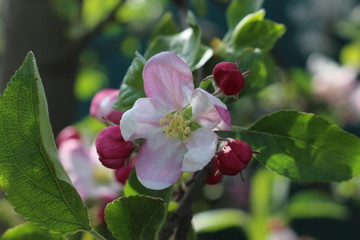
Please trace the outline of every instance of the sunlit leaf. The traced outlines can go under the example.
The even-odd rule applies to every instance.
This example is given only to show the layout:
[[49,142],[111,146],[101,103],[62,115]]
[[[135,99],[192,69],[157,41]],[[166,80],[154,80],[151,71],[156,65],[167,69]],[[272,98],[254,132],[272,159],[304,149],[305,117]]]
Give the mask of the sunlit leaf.
[[165,51],[170,51],[176,54],[180,57],[190,66],[192,70],[198,69],[207,62],[214,52],[211,49],[200,44],[201,34],[200,27],[193,25],[180,33],[175,35],[169,36],[160,36],[154,39],[149,45],[149,47],[145,55],[145,58],[148,59],[152,56],[160,52]]
[[82,17],[83,23],[87,28],[91,28],[95,26],[106,17],[109,13],[116,5],[120,0],[83,0]]
[[346,220],[350,215],[349,210],[344,206],[336,202],[328,196],[323,193],[316,191],[309,190],[298,193],[291,198],[290,202],[286,212],[289,217],[290,218],[335,218],[341,220]]
[[193,220],[192,220],[194,228],[196,232],[207,232],[218,231],[226,228],[235,227],[244,228],[244,227],[249,219],[248,215],[244,212],[240,210],[236,209],[217,209],[219,210],[214,210],[202,212],[194,215]]
[[236,25],[246,16],[260,9],[264,1],[265,0],[233,0],[227,10],[227,19],[230,30],[231,29],[235,28]]
[[29,53],[26,57],[24,63],[12,78],[0,100],[0,187],[6,192],[6,197],[15,208],[18,213],[35,223],[54,232],[66,234],[82,230],[90,230],[88,215],[87,211],[80,197],[72,185],[57,157],[56,148],[49,120],[46,100],[44,91],[33,54]]
[[156,240],[158,233],[165,218],[166,210],[165,205],[162,199],[139,195],[135,196],[123,197],[107,205],[105,212],[105,220],[111,233],[119,239],[126,240]]
[[65,240],[65,238],[59,235],[52,234],[48,231],[44,229],[34,225],[28,222],[23,224],[7,230],[0,239],[1,240],[54,240]]
[[341,181],[349,179],[360,174],[360,139],[357,137],[344,131],[337,126],[329,122],[324,119],[311,114],[292,111],[279,111],[262,118],[248,129],[239,129],[241,138],[245,141],[249,142],[252,147],[261,153],[257,155],[257,160],[280,175],[283,175],[295,180],[310,182],[322,182]]
[[281,24],[276,23],[270,20],[263,19],[265,11],[261,10],[257,12],[246,17],[235,27],[232,38],[232,42],[234,49],[240,49],[248,47],[255,48],[259,48],[265,51],[267,51],[271,49],[279,38],[284,34],[285,30],[285,26]]

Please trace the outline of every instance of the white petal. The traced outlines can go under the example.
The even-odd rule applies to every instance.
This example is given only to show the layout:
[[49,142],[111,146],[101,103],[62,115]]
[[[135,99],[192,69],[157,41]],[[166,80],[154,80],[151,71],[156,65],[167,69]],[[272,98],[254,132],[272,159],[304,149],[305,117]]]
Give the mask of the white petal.
[[155,132],[162,131],[162,127],[159,123],[160,119],[164,117],[166,113],[171,111],[170,107],[160,102],[159,99],[149,98],[139,98],[135,103],[132,109],[125,112],[120,122],[120,127],[123,137],[126,141],[130,141],[136,139],[143,138],[147,138]]
[[194,172],[200,170],[209,163],[215,154],[217,146],[218,138],[216,134],[210,130],[206,128],[201,128],[191,133],[186,143],[186,147],[188,151],[185,155],[183,160],[182,171],[187,172]]
[[210,129],[223,130],[230,130],[231,126],[231,118],[229,113],[225,104],[220,101],[220,100],[204,90],[199,88],[196,88],[191,97],[190,104],[192,107],[193,120],[197,122],[203,126]]
[[150,58],[144,67],[143,74],[145,95],[154,98],[159,98],[163,101],[172,106],[173,110],[179,110],[188,105],[188,98],[194,89],[192,72],[187,64],[178,56],[170,52],[162,52]]
[[146,188],[158,190],[166,188],[174,184],[182,175],[181,167],[183,158],[186,151],[181,141],[177,138],[168,138],[163,132],[154,134],[151,138],[148,138],[142,146],[135,161],[135,167],[138,179]]

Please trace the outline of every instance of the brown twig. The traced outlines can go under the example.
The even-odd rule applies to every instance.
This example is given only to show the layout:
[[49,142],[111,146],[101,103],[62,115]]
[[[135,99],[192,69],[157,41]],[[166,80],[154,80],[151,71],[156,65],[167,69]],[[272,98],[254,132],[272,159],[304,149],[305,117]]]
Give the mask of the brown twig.
[[177,209],[170,217],[164,225],[159,235],[159,240],[168,240],[171,235],[172,235],[174,231],[178,226],[178,231],[176,234],[177,237],[181,237],[185,236],[185,238],[176,238],[176,240],[186,239],[187,231],[189,230],[189,226],[191,222],[192,215],[191,208],[192,203],[195,199],[201,188],[204,184],[206,179],[211,172],[211,163],[206,166],[200,171],[195,174],[192,180],[188,190],[185,194],[180,203]]
[[188,8],[187,1],[185,0],[172,0],[173,4],[177,7],[179,11],[180,21],[181,28],[184,29],[188,26],[187,21],[186,22]]

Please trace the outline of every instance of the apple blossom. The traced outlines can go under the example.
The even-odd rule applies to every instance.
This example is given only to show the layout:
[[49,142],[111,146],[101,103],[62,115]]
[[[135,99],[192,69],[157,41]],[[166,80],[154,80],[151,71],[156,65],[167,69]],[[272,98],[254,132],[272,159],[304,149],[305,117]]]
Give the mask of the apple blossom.
[[80,135],[78,131],[75,126],[69,126],[60,131],[56,138],[56,142],[57,146],[60,146],[62,142],[63,142],[69,139],[80,139]]
[[356,78],[357,72],[349,67],[340,65],[331,59],[322,55],[318,54],[312,54],[307,61],[307,65],[310,71],[313,75],[312,83],[312,87],[315,95],[319,98],[324,100],[330,104],[334,105],[338,105],[342,103],[347,99],[349,95],[353,90],[355,86],[356,82]]
[[59,159],[70,178],[74,186],[83,200],[92,199],[114,198],[118,196],[118,192],[121,188],[121,184],[116,181],[114,175],[114,171],[105,167],[98,161],[94,145],[90,148],[84,145],[80,139],[69,138],[71,139],[64,140],[59,147],[58,151]]
[[91,102],[90,109],[90,115],[91,115],[97,119],[102,122],[105,122],[105,119],[115,124],[119,124],[119,122],[121,118],[123,113],[115,109],[113,109],[113,106],[116,100],[119,93],[119,90],[115,89],[104,89],[100,91],[93,97],[93,98]]
[[127,141],[132,141],[136,139],[145,139],[135,161],[135,167],[138,179],[146,187],[152,189],[163,189],[172,185],[180,178],[183,172],[194,172],[200,170],[209,163],[216,152],[218,137],[212,130],[231,130],[231,118],[226,106],[217,98],[202,89],[194,89],[192,72],[187,64],[176,55],[170,52],[162,52],[150,58],[145,65],[143,72],[144,88],[147,98],[141,98],[137,100],[132,108],[124,113],[120,125],[123,138]]

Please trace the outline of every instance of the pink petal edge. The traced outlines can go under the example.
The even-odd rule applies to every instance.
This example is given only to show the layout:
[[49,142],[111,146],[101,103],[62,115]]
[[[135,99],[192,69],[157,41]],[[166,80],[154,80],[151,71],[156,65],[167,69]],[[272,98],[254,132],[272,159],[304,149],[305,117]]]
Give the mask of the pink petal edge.
[[194,91],[193,78],[192,73],[188,65],[178,56],[171,52],[162,52],[155,55],[148,60],[144,67],[143,73],[144,85],[144,89],[147,97],[160,98],[164,102],[168,104],[172,107],[172,110],[178,110],[188,105],[188,101],[189,95]]

